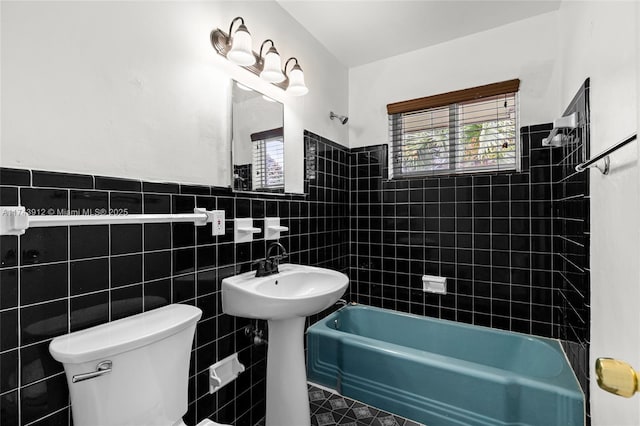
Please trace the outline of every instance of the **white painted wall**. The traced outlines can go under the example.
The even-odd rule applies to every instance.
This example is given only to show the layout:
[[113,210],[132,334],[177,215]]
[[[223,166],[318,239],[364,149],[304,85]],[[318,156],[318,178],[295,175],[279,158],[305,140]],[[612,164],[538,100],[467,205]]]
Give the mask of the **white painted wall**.
[[[248,2],[1,2],[2,124],[0,136],[0,166],[43,169],[167,181],[221,185],[230,185],[229,157],[220,153],[229,153],[229,79],[234,78],[285,103],[287,177],[286,191],[301,192],[303,188],[303,129],[307,129],[340,143],[347,144],[347,129],[327,119],[329,110],[347,111],[348,71],[316,40],[273,1]],[[273,39],[283,58],[295,56],[300,60],[310,92],[302,98],[290,97],[247,71],[237,67],[215,53],[209,41],[210,31],[218,26],[226,32],[234,16],[243,16],[254,39],[254,50],[266,38]]]
[[[591,412],[594,426],[637,426],[640,422],[640,407],[637,401],[610,395],[597,387],[593,366],[597,357],[612,357],[626,360],[640,370],[640,336],[638,331],[640,312],[637,307],[640,299],[640,263],[637,256],[640,251],[640,191],[638,167],[638,144],[634,143],[611,155],[611,173],[606,177],[594,169],[590,171],[591,217],[591,378]],[[559,12],[561,31],[559,59],[562,69],[560,96],[555,99],[559,106],[564,109],[586,77],[591,77],[591,151],[594,155],[637,131],[638,117],[637,66],[638,62],[638,4],[634,2],[616,2],[604,1],[580,2],[564,1]]]
[[559,75],[557,65],[557,12],[552,12],[444,43],[349,69],[349,143],[351,147],[388,143],[388,129],[386,105],[390,103],[517,78],[521,80],[520,97],[521,125],[549,122],[558,114],[557,94],[559,86]]

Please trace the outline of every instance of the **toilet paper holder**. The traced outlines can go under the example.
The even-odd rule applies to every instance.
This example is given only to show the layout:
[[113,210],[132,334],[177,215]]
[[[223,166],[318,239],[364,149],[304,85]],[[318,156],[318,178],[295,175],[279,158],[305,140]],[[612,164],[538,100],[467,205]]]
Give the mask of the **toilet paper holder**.
[[236,379],[239,374],[245,371],[245,366],[239,362],[237,353],[235,353],[214,364],[209,367],[209,378],[210,380],[209,393],[212,394],[232,381]]

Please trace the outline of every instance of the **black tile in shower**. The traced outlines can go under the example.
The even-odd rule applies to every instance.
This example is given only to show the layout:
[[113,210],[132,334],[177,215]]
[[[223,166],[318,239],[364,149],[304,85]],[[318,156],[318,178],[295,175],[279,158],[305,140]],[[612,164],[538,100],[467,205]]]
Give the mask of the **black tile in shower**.
[[20,338],[22,346],[52,338],[64,334],[68,333],[68,300],[60,300],[52,302],[25,307],[20,310],[20,325],[21,331]]
[[0,167],[0,185],[23,186],[29,186],[31,182],[31,174],[29,170],[8,168]]
[[111,260],[111,287],[119,287],[141,282],[142,282],[142,254],[137,254],[135,255],[129,255],[114,257]]
[[20,277],[20,303],[22,306],[63,298],[68,296],[68,266],[66,262],[39,266],[34,266],[26,268],[21,268]]
[[47,263],[66,260],[68,255],[68,227],[51,227],[49,228],[37,228],[29,229],[21,238],[21,258],[20,265],[29,265],[41,263]]
[[0,236],[0,268],[6,268],[13,267],[18,265],[18,237],[14,236]]
[[106,256],[109,254],[109,225],[94,225],[90,226],[72,226],[69,228],[70,234],[70,257],[72,260],[79,259]]
[[103,290],[109,289],[109,260],[106,258],[98,259],[75,261],[71,262],[69,267],[70,273],[70,284],[71,296]]

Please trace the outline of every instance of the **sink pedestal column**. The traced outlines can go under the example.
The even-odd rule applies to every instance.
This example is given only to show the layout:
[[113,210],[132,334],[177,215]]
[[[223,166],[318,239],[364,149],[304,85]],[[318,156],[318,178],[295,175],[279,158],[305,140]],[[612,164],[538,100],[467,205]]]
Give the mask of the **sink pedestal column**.
[[269,320],[266,387],[266,426],[310,426],[310,412],[307,387],[304,353],[304,333],[305,317],[295,317],[282,320]]

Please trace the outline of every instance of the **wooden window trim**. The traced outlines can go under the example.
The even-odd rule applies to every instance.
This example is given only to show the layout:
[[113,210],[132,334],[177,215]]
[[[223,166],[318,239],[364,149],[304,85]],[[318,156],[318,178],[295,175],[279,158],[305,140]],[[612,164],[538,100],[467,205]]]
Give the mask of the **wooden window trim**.
[[278,128],[272,129],[259,132],[251,134],[250,137],[252,142],[261,140],[265,140],[277,137],[283,137],[283,126]]
[[388,114],[392,114],[405,113],[437,107],[499,95],[517,92],[519,89],[520,79],[514,79],[506,81],[460,90],[445,93],[426,97],[388,104],[387,109]]

